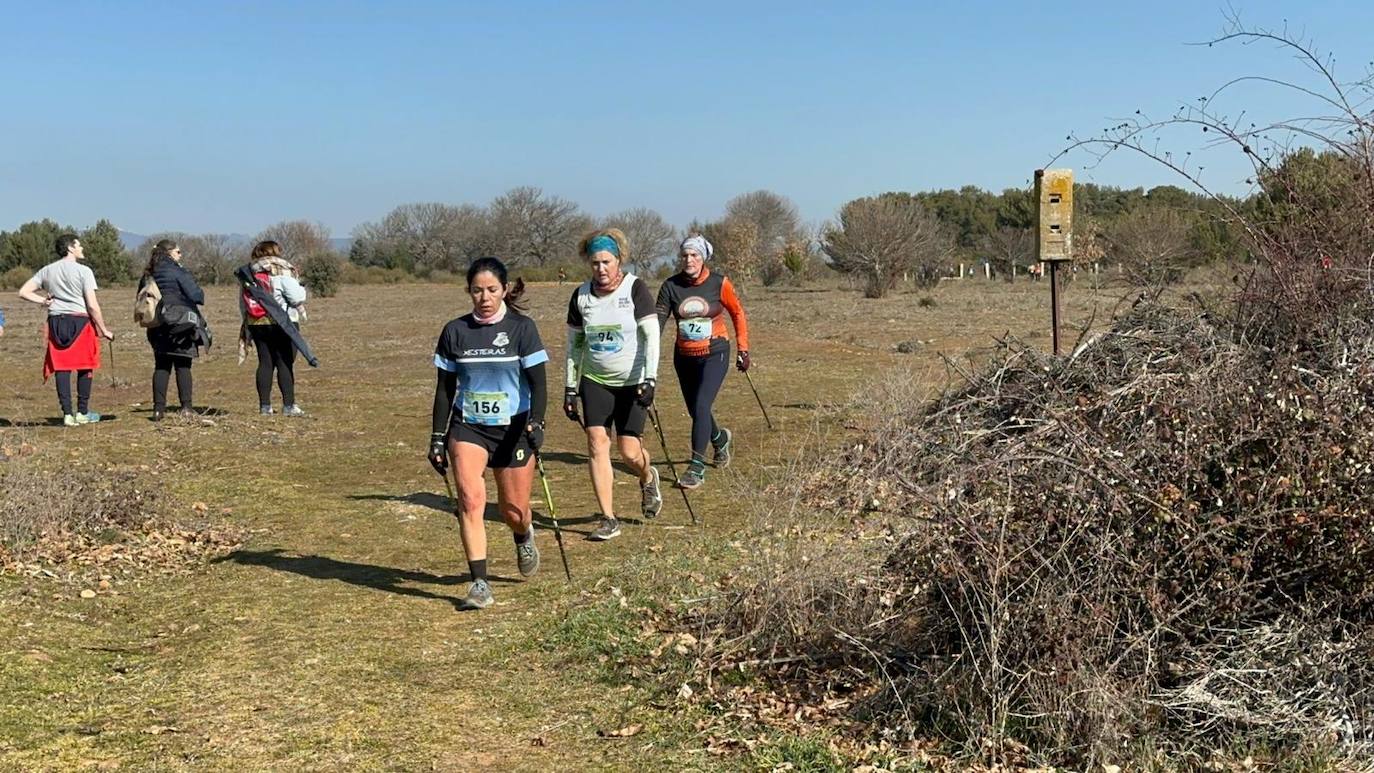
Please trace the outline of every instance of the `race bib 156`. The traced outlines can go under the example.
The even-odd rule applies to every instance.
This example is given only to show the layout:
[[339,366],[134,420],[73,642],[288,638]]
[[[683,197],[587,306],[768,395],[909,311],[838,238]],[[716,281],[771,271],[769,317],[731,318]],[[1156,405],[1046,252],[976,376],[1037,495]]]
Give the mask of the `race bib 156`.
[[462,415],[464,423],[487,425],[509,425],[511,416],[509,396],[503,392],[464,392],[462,399]]

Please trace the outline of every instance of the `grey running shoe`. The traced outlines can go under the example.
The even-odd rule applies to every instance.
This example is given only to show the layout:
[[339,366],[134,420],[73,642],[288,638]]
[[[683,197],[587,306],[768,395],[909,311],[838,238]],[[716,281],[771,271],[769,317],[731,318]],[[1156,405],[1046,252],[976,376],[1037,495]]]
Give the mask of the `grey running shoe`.
[[657,518],[661,510],[663,502],[660,487],[660,474],[657,468],[650,466],[650,473],[651,479],[649,483],[642,485],[642,514],[647,519]]
[[260,415],[274,415],[274,408],[270,405],[260,405]]
[[302,417],[306,415],[305,411],[295,404],[285,405],[282,412],[283,416],[294,417]]
[[724,468],[729,466],[731,459],[731,450],[732,434],[729,429],[721,429],[721,439],[719,443],[712,441],[713,451],[713,462],[717,468]]
[[494,603],[494,598],[490,586],[486,580],[480,579],[473,581],[469,586],[466,596],[460,601],[461,609],[472,610],[484,609]]
[[678,481],[678,487],[687,490],[692,490],[698,488],[704,483],[705,473],[704,464],[695,462],[689,464],[687,469]]
[[527,540],[523,543],[516,543],[516,554],[518,570],[522,576],[532,576],[538,571],[540,564],[540,554],[535,543],[534,528],[531,523]]
[[600,522],[596,530],[589,535],[589,539],[596,541],[605,541],[620,536],[621,532],[620,525],[618,519],[613,517],[603,517]]
[[74,421],[76,425],[82,425],[101,422],[101,414],[93,412],[88,412],[86,413],[78,413],[74,415]]

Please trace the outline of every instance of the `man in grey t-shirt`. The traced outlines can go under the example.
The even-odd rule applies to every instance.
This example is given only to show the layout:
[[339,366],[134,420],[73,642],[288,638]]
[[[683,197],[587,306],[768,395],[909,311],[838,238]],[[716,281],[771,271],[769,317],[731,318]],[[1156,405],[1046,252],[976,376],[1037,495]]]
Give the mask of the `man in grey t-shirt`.
[[[58,260],[45,266],[23,285],[18,294],[23,299],[48,308],[47,349],[44,364],[44,378],[53,373],[65,425],[74,426],[99,421],[100,415],[88,411],[93,370],[100,366],[100,337],[113,341],[114,334],[105,324],[96,295],[97,284],[92,270],[79,262],[84,256],[82,245],[74,234],[63,234],[54,243]],[[70,376],[76,370],[78,394],[77,410],[73,412]]]

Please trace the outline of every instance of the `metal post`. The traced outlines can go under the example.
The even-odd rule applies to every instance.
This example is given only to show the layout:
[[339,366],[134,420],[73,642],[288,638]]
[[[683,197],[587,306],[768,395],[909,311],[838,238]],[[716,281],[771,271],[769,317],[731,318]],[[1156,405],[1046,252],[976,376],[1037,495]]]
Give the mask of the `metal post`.
[[1056,357],[1061,355],[1060,334],[1060,308],[1059,285],[1057,279],[1059,261],[1053,261],[1049,263],[1052,327],[1052,341],[1053,353]]

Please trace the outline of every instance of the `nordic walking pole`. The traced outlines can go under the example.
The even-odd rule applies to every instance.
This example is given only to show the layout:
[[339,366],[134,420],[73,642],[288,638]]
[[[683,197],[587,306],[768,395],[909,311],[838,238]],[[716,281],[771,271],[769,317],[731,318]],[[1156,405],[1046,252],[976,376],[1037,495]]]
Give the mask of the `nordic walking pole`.
[[534,450],[534,455],[538,471],[544,491],[545,501],[554,530],[556,540],[567,579],[571,582],[572,578],[561,532],[554,505],[548,480],[542,460],[542,455],[539,450]]
[[658,416],[657,408],[651,405],[648,409],[648,413],[659,437],[665,459],[668,463],[674,479],[674,487],[680,491],[692,521],[694,525],[698,523],[698,518],[692,507],[686,490],[679,485],[679,479],[675,464],[671,461],[671,456]]
[[744,370],[743,372],[762,412],[769,430],[773,430],[773,426],[768,416],[766,409],[759,393],[753,382],[748,370]]
[[110,369],[109,374],[111,387],[116,387],[116,380],[115,376],[116,366],[114,339],[112,338],[108,340],[108,346],[110,358]]
[[446,472],[442,476],[445,483],[448,496],[455,515],[461,516],[459,509],[458,503],[456,499],[453,486]]

